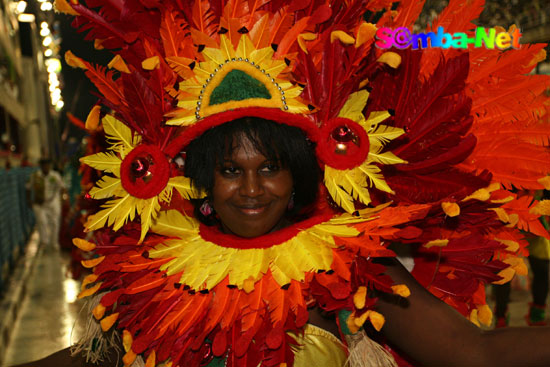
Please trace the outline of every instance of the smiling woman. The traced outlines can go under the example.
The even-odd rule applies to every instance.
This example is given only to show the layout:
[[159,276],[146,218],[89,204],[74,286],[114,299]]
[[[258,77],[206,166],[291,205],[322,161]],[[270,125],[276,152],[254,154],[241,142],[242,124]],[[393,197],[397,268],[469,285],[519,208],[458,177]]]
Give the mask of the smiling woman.
[[[506,189],[513,187],[538,188],[550,185],[550,154],[544,146],[550,136],[536,121],[549,106],[542,94],[549,80],[527,75],[543,56],[543,45],[506,51],[471,48],[457,53],[444,49],[387,51],[375,47],[376,29],[408,27],[420,11],[419,1],[310,0],[224,1],[215,0],[111,1],[78,2],[57,0],[58,8],[76,16],[75,22],[97,46],[116,53],[107,70],[67,53],[67,64],[84,69],[102,94],[101,104],[92,109],[86,125],[92,130],[102,125],[110,148],[81,160],[104,174],[89,194],[103,205],[85,224],[94,234],[90,242],[76,238],[75,244],[95,256],[83,263],[94,270],[84,281],[80,297],[94,296],[90,336],[74,348],[96,364],[116,348],[102,332],[121,337],[124,366],[226,366],[230,367],[387,366],[395,363],[389,353],[398,350],[423,365],[467,366],[550,365],[550,328],[482,332],[475,324],[490,325],[491,312],[485,300],[485,283],[504,282],[526,269],[518,257],[525,246],[519,228],[550,236],[537,226],[537,216],[550,213],[548,203],[527,200]],[[452,32],[464,32],[480,9],[455,0],[439,19]],[[410,254],[411,274],[394,258],[400,245]],[[392,348],[370,341],[368,334]],[[531,138],[543,134],[536,144]]]

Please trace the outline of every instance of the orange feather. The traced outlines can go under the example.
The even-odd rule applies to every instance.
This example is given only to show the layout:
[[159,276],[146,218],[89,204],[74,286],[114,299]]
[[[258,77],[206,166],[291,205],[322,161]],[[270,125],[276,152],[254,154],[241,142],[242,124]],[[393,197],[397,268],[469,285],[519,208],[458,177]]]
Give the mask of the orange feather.
[[260,280],[256,283],[254,291],[248,294],[244,297],[242,297],[243,303],[243,308],[242,331],[244,332],[250,329],[262,321],[262,317],[265,313],[266,307],[263,302],[264,282]]
[[237,292],[226,287],[228,283],[226,278],[219,284],[213,289],[213,295],[211,306],[205,326],[205,329],[210,330],[214,328],[220,321],[220,319],[226,310],[229,302],[232,297],[232,293]]

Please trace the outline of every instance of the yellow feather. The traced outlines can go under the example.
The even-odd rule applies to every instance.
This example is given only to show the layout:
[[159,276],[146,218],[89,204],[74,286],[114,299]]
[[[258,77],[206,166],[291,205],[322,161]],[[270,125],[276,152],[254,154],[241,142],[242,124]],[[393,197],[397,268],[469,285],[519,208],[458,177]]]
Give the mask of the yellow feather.
[[550,215],[550,200],[541,200],[533,207],[529,210],[529,213],[539,215],[546,215],[546,216]]
[[226,60],[230,60],[235,57],[235,52],[233,48],[233,46],[231,42],[226,36],[222,34],[220,37],[220,51],[221,49]]
[[240,57],[244,59],[249,57],[251,55],[249,55],[255,48],[249,36],[248,35],[244,35],[240,38],[235,55],[236,57]]
[[329,269],[332,262],[332,249],[333,243],[329,243],[324,239],[320,237],[313,235],[308,235],[302,236],[297,237],[299,241],[304,243],[309,255],[308,255],[314,263],[316,269],[322,269],[324,270]]
[[158,56],[152,56],[142,61],[142,68],[146,70],[153,70],[158,68],[160,63],[160,60]]
[[105,223],[110,226],[114,223],[115,225],[113,229],[116,231],[125,223],[129,216],[131,221],[135,214],[135,209],[133,197],[128,194],[125,197],[119,198],[109,201],[102,206],[104,209],[98,212],[89,218],[85,225],[88,231],[94,230],[105,226]]
[[[294,239],[293,244],[300,251],[293,252],[295,258],[299,258],[300,255],[304,257],[301,263],[299,263],[299,267],[303,270],[310,271],[321,269],[330,269],[330,265],[332,262],[332,253],[331,244],[320,239],[314,236],[301,236]],[[320,242],[322,246],[319,246]]]
[[168,240],[163,243],[158,245],[153,249],[149,251],[150,258],[166,258],[174,256],[178,256],[182,254],[186,245],[187,241],[177,240]]
[[338,40],[344,44],[347,45],[355,44],[355,40],[354,38],[343,31],[335,31],[331,32],[331,43],[332,43],[336,40]]
[[374,162],[375,163],[379,163],[387,165],[406,163],[408,163],[406,161],[396,156],[394,153],[390,152],[386,152],[382,154],[375,153],[371,152],[369,152],[368,157],[368,163]]
[[130,196],[127,200],[121,201],[120,205],[117,205],[117,209],[113,213],[114,215],[109,218],[108,223],[109,225],[113,224],[113,230],[117,231],[119,229],[125,224],[130,221],[134,220],[139,203],[140,199]]
[[102,199],[109,198],[115,195],[115,193],[120,193],[120,189],[122,189],[121,180],[117,178],[105,175],[101,179],[101,180],[96,183],[96,186],[91,189],[89,193],[91,197],[97,200]]
[[356,171],[355,169],[347,172],[343,175],[345,180],[342,183],[345,190],[350,193],[353,198],[361,202],[367,206],[371,201],[370,195],[368,189],[362,185],[366,185],[366,180],[357,180],[358,176],[360,178],[365,176],[363,175],[356,175],[354,171]]
[[169,210],[160,212],[156,222],[152,227],[153,231],[162,235],[173,237],[185,238],[192,234],[196,234],[199,224],[194,218],[185,216],[178,211],[174,210]]
[[123,153],[127,154],[135,145],[140,142],[135,140],[138,138],[132,136],[132,132],[131,129],[111,115],[106,115],[102,120],[102,122],[107,139],[112,146],[111,149],[115,150],[119,150]]
[[344,237],[354,237],[358,236],[360,232],[356,229],[352,227],[349,227],[345,225],[339,225],[329,224],[323,223],[315,226],[313,233],[319,232],[330,238],[333,236]]
[[366,121],[366,124],[368,128],[373,127],[391,116],[389,112],[387,111],[374,111],[369,114],[369,115]]
[[213,62],[218,65],[224,63],[226,59],[223,53],[222,53],[220,49],[214,48],[205,48],[202,53],[204,55],[205,59],[205,60],[209,60]]
[[264,62],[266,60],[270,60],[273,55],[274,51],[271,47],[268,47],[253,51],[250,55],[250,61],[254,61],[257,64]]
[[339,186],[339,174],[338,170],[333,169],[327,165],[325,168],[325,174],[324,181],[327,188],[331,196],[337,204],[349,213],[352,213],[355,209],[352,197]]
[[365,90],[361,90],[351,94],[348,98],[346,102],[340,111],[338,116],[350,119],[355,121],[360,122],[364,121],[364,116],[362,112],[366,105],[369,96],[369,92]]
[[122,160],[115,154],[111,152],[103,152],[99,153],[80,158],[80,162],[85,164],[95,169],[100,170],[106,172],[114,173],[118,177],[120,177],[120,167]]
[[75,246],[84,251],[91,251],[95,249],[96,247],[97,246],[93,243],[80,238],[73,238],[72,241]]
[[301,251],[298,246],[292,245],[289,248],[289,253],[293,254],[293,256],[280,256],[274,259],[273,263],[270,265],[271,269],[278,268],[285,274],[286,283],[278,283],[282,286],[290,282],[290,279],[295,279],[301,281],[304,279],[304,269],[300,269],[299,264],[295,263],[304,255],[300,256]]
[[188,177],[182,176],[171,177],[168,183],[168,185],[176,189],[184,198],[189,199],[195,199],[204,197],[206,194],[205,192],[196,190],[192,185],[191,181]]
[[372,185],[378,189],[389,193],[393,193],[393,191],[388,185],[385,181],[383,176],[379,167],[371,165],[364,164],[360,166],[359,165],[359,169],[365,173],[372,184]]
[[275,63],[274,63],[269,67],[266,70],[266,74],[270,74],[272,76],[276,76],[280,74],[287,66],[283,61]]
[[265,274],[269,264],[266,263],[263,256],[264,250],[258,249],[251,249],[247,250],[237,250],[232,253],[233,264],[233,268],[229,275],[229,280],[231,284],[237,284],[239,285],[244,284],[244,281],[249,278],[256,280],[260,279],[260,274]]
[[[291,278],[289,278],[286,274],[278,265],[272,264],[270,268],[273,277],[276,282],[281,286],[290,283]],[[287,264],[282,263],[284,264],[281,264],[284,268]]]
[[379,143],[384,144],[404,134],[404,130],[402,129],[385,125],[377,125],[372,131],[368,131],[369,143],[370,141],[371,145]]
[[151,198],[144,201],[144,205],[140,208],[139,212],[141,220],[141,234],[139,242],[140,243],[142,242],[151,225],[152,222],[156,217],[160,208],[159,200],[156,196]]
[[206,281],[206,289],[212,289],[227,276],[229,268],[231,264],[233,259],[236,259],[236,257],[232,256],[235,252],[227,252],[218,258],[219,260],[212,266],[208,266],[208,262],[200,265],[204,268],[208,269],[208,277]]

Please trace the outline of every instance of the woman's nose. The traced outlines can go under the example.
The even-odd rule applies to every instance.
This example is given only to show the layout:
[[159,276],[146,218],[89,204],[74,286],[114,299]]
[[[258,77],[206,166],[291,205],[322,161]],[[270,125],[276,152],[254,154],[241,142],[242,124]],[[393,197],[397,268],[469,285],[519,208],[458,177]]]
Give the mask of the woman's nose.
[[263,188],[261,178],[256,172],[247,171],[242,177],[241,188],[240,187],[241,195],[251,197],[255,197],[263,194]]

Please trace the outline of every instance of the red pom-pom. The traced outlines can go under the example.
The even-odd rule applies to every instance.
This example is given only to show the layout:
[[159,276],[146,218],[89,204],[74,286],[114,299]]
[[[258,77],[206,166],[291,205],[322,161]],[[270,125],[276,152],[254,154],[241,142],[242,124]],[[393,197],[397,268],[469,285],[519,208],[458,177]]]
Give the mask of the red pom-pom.
[[170,166],[166,157],[158,147],[144,144],[133,149],[124,159],[121,165],[121,182],[124,189],[131,195],[138,198],[147,199],[155,196],[164,190],[169,179],[170,175]]
[[317,148],[317,153],[320,159],[327,165],[333,168],[342,170],[355,168],[364,162],[367,158],[370,146],[367,133],[361,125],[347,118],[335,118],[327,122],[322,128],[320,132]]

